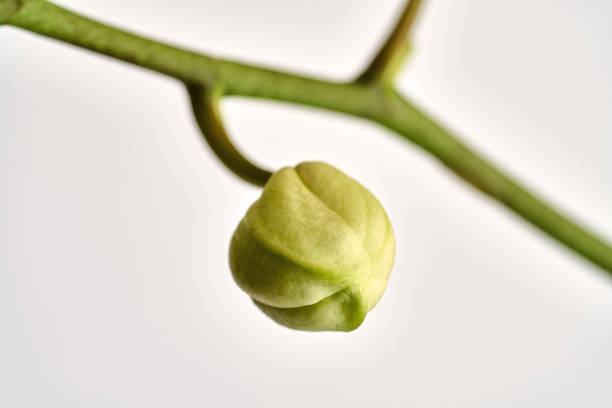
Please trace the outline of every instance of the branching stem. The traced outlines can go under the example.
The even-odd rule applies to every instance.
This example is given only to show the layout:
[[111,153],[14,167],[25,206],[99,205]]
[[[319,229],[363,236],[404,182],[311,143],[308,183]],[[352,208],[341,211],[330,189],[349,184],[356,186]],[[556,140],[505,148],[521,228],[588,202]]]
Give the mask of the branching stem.
[[224,92],[221,83],[211,87],[205,87],[193,85],[187,87],[190,98],[193,111],[197,122],[207,142],[216,155],[226,166],[230,170],[235,174],[244,180],[257,186],[263,186],[272,174],[271,172],[262,169],[253,163],[238,151],[229,138],[223,124],[219,110],[219,101]]
[[[200,98],[202,90],[210,90],[221,85],[225,95],[236,95],[277,100],[322,108],[371,120],[391,130],[430,153],[454,173],[541,230],[612,275],[612,247],[604,241],[552,207],[485,159],[422,112],[390,86],[378,81],[370,82],[337,83],[214,58],[152,40],[111,27],[81,16],[42,0],[23,0],[6,23],[113,57],[175,78],[186,84],[190,90],[196,114],[205,134],[211,134],[210,125],[205,118],[215,116],[215,99],[208,107],[198,105],[208,100]],[[247,169],[242,176],[262,183],[267,172],[258,173]],[[225,163],[229,156],[239,163],[241,155],[231,151],[226,158],[215,149]],[[406,17],[399,20],[409,27],[413,17]],[[230,142],[222,137],[215,140],[221,144]],[[3,4],[11,0],[0,0],[0,11]],[[404,33],[405,28],[393,31]],[[418,2],[410,2],[415,9]]]
[[417,15],[424,1],[425,0],[408,0],[405,7],[393,29],[369,65],[357,79],[356,82],[365,83],[380,82],[386,85],[390,85],[405,59],[410,49],[409,35]]

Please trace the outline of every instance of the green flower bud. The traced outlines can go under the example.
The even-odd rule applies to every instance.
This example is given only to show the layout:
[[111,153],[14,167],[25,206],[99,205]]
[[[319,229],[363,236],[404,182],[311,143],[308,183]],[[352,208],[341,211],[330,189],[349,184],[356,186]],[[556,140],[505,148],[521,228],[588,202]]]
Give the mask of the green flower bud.
[[295,329],[313,331],[350,331],[360,326],[366,315],[377,303],[385,290],[395,256],[395,237],[386,213],[375,197],[359,183],[332,166],[318,162],[304,162],[294,168],[286,167],[273,174],[266,184],[260,198],[251,206],[234,233],[230,248],[230,264],[233,276],[238,285],[251,296],[257,306],[267,315],[280,324]]

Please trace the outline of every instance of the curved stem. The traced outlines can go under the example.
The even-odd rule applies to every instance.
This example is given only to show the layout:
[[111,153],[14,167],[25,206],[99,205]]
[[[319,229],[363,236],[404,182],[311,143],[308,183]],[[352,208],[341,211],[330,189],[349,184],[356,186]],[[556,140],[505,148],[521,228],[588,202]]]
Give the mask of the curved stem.
[[227,94],[271,99],[323,108],[371,120],[384,126],[430,153],[454,173],[541,230],[612,275],[612,247],[604,241],[552,207],[485,159],[423,113],[389,87],[372,84],[365,86],[360,83],[335,83],[209,57],[148,39],[93,21],[41,0],[22,0],[22,7],[7,20],[9,24],[64,41],[174,77],[189,85],[209,87],[221,82]]
[[386,40],[380,48],[378,52],[369,65],[364,71],[356,80],[357,82],[368,83],[379,81],[383,83],[390,84],[400,68],[408,53],[410,48],[409,35],[414,22],[423,2],[422,0],[407,0],[406,5],[396,24]]
[[5,23],[11,16],[17,12],[20,6],[20,0],[0,0],[0,25]]
[[219,100],[223,93],[222,85],[218,85],[213,87],[204,87],[192,85],[187,87],[194,115],[199,126],[207,142],[216,155],[225,165],[230,170],[235,174],[244,180],[258,186],[263,186],[270,177],[272,173],[258,167],[241,154],[231,142],[223,125],[218,104]]

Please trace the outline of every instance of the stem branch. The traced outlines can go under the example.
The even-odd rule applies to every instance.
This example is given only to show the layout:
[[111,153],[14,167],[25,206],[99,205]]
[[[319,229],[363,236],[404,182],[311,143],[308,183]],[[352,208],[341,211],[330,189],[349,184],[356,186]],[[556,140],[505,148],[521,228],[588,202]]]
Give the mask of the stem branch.
[[408,0],[405,7],[396,24],[386,40],[380,48],[378,52],[369,65],[364,71],[355,81],[365,83],[379,82],[390,85],[400,68],[408,53],[410,48],[409,35],[414,22],[423,2],[422,0]]
[[188,86],[188,90],[195,118],[207,142],[216,155],[226,166],[229,169],[244,180],[258,186],[263,186],[272,174],[268,171],[262,169],[255,165],[238,151],[229,138],[224,127],[219,110],[218,102],[223,93],[222,85],[206,88],[191,85],[193,86]]
[[[215,99],[200,99],[202,89],[210,89],[221,84],[226,94],[270,99],[318,107],[371,120],[382,125],[429,152],[454,173],[541,230],[612,275],[612,246],[553,208],[474,151],[415,107],[391,88],[376,80],[366,86],[362,81],[351,83],[336,83],[210,57],[135,35],[88,19],[42,0],[22,0],[20,7],[8,19],[6,23],[131,63],[175,78],[188,85],[197,119],[206,137],[223,130],[215,120]],[[405,11],[389,42],[395,44],[404,39],[419,2],[414,0]],[[261,183],[269,172],[253,167],[262,172],[245,169],[243,177]],[[224,153],[217,149],[216,153],[224,160],[240,162],[241,155],[235,151],[224,159]],[[221,137],[216,142],[226,143],[230,152],[233,145]],[[386,68],[372,68],[365,72],[384,72]],[[385,67],[388,63],[380,62],[371,65]],[[380,78],[377,74],[363,74],[367,77]],[[0,0],[1,5],[9,0]]]

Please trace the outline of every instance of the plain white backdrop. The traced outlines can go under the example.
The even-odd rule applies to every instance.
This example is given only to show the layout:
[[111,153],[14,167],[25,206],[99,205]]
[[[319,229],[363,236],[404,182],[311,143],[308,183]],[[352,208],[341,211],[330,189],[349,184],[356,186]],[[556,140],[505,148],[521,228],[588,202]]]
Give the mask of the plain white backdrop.
[[[415,147],[371,123],[308,108],[233,98],[222,103],[227,125],[242,150],[273,169],[312,159],[329,161],[369,187],[386,208],[396,231],[398,251],[387,294],[358,330],[350,333],[301,333],[277,325],[260,313],[232,281],[227,259],[230,234],[259,191],[230,175],[203,144],[190,113],[184,89],[172,79],[3,25],[0,36],[0,406],[11,407],[226,407],[373,407],[612,407],[612,283],[603,274],[454,177]],[[608,1],[488,0],[430,0],[419,21],[414,52],[398,80],[401,90],[475,147],[578,219],[612,240],[612,77],[612,3]],[[401,8],[401,0],[367,1],[135,1],[63,0],[61,5],[135,31],[216,55],[342,80],[352,77],[364,66]]]

